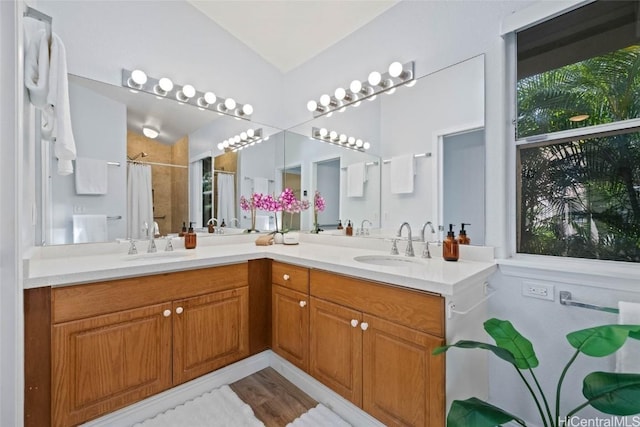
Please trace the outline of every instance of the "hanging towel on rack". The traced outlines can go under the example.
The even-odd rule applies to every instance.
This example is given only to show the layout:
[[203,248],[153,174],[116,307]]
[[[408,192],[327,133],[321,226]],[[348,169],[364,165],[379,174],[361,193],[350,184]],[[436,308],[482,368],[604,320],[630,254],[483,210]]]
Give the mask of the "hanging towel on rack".
[[75,181],[76,189],[76,193],[80,195],[94,195],[107,194],[108,180],[107,162],[103,160],[84,158],[76,158],[76,165]]
[[[639,340],[628,338],[624,345],[616,353],[616,372],[640,373],[640,344]],[[618,323],[623,324],[640,325],[640,303],[620,301],[618,304],[619,314]]]
[[45,106],[49,87],[49,43],[45,30],[39,30],[33,37],[30,42],[25,54],[24,72],[25,74],[24,79],[25,85],[28,91],[30,102],[36,107],[42,110]]
[[366,180],[365,175],[366,171],[366,167],[364,162],[359,162],[347,166],[347,197],[363,197],[364,193],[364,184]]
[[415,158],[412,154],[410,155],[406,155],[394,157],[391,159],[390,166],[390,179],[391,193],[396,194],[414,193]]
[[73,242],[76,243],[103,242],[107,242],[107,219],[106,215],[73,215]]
[[253,180],[253,192],[256,193],[261,193],[266,195],[269,194],[269,183],[267,178],[259,177],[254,177]]
[[64,45],[56,33],[51,34],[51,50],[49,70],[49,88],[43,115],[42,131],[43,137],[54,143],[54,153],[58,160],[58,166],[57,170],[59,175],[67,175],[73,173],[73,161],[76,157],[76,147],[72,130],[69,100],[66,52]]

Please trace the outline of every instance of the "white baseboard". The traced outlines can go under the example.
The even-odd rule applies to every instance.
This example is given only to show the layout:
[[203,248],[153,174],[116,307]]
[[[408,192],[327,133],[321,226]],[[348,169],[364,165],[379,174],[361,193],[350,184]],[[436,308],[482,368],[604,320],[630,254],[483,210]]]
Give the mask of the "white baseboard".
[[363,427],[367,426],[384,427],[383,424],[315,379],[306,373],[271,351],[269,350],[270,366],[297,387],[306,393],[314,399],[327,407],[353,426]]
[[186,383],[172,388],[142,401],[83,424],[86,427],[103,427],[130,426],[156,415],[223,385],[232,383],[270,366],[269,351],[265,351],[225,367]]
[[363,427],[384,427],[384,425],[359,408],[270,350],[267,350],[258,354],[181,385],[172,388],[142,401],[83,424],[82,427],[114,427],[129,426],[147,419],[221,386],[232,383],[270,366],[304,392],[333,411],[345,420],[354,426]]

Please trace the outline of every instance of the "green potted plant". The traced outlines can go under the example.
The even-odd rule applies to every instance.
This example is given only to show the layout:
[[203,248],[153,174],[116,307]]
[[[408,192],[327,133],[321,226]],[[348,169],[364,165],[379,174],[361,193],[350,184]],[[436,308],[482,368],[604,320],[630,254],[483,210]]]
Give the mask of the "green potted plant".
[[[565,366],[558,380],[556,392],[555,411],[552,412],[550,404],[533,371],[539,365],[532,343],[517,331],[509,321],[492,318],[484,322],[484,330],[496,341],[495,345],[481,342],[464,340],[435,349],[433,355],[442,354],[452,348],[481,349],[489,351],[515,368],[532,398],[544,427],[558,427],[564,425],[559,421],[568,419],[585,407],[590,406],[606,414],[624,416],[640,413],[640,374],[599,372],[592,372],[584,378],[582,392],[587,401],[561,416],[560,399],[563,381],[569,369],[578,356],[582,354],[593,357],[603,357],[615,353],[625,342],[627,338],[640,339],[640,325],[605,325],[572,332],[566,336],[568,341],[576,350]],[[465,400],[454,400],[447,416],[447,427],[492,427],[513,421],[522,426],[527,426],[522,419],[500,408],[473,397]]]

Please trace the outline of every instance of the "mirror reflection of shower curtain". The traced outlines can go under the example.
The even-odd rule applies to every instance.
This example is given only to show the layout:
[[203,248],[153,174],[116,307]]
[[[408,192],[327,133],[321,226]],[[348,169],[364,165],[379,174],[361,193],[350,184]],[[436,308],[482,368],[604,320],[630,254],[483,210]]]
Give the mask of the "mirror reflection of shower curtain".
[[190,193],[189,201],[190,205],[189,214],[189,221],[193,223],[194,227],[202,227],[205,225],[202,220],[203,212],[203,173],[202,160],[198,160],[190,163],[189,174],[189,189]]
[[136,239],[147,237],[143,229],[145,221],[150,228],[150,233],[153,233],[153,226],[154,222],[153,215],[152,182],[151,166],[142,164],[128,163],[127,180],[128,233],[128,237]]
[[221,223],[224,218],[227,226],[236,227],[239,225],[230,223],[232,218],[236,218],[235,211],[235,191],[234,186],[235,176],[227,173],[217,173],[217,217]]

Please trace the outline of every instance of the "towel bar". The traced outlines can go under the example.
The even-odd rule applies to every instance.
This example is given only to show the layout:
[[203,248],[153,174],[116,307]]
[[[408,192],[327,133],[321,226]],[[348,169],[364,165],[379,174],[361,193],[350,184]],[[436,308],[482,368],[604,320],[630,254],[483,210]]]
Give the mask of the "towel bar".
[[[427,153],[422,153],[416,154],[415,153],[414,158],[427,157],[431,157],[433,153],[429,152],[425,152]],[[385,164],[391,163],[391,159],[386,159],[382,161]]]
[[120,215],[116,216],[107,216],[107,220],[118,220],[122,219],[122,216]]
[[[497,291],[493,290],[471,307],[464,311],[459,311],[455,310],[456,306],[454,302],[450,302],[447,307],[447,319],[451,319],[454,314],[463,315],[463,316],[469,313],[485,302],[493,296]],[[487,283],[485,283],[485,292],[490,289]]]
[[560,291],[559,296],[559,300],[560,304],[567,306],[572,306],[584,308],[616,314],[619,314],[619,309],[610,307],[601,306],[593,304],[577,301],[572,299],[571,292],[565,291]]

